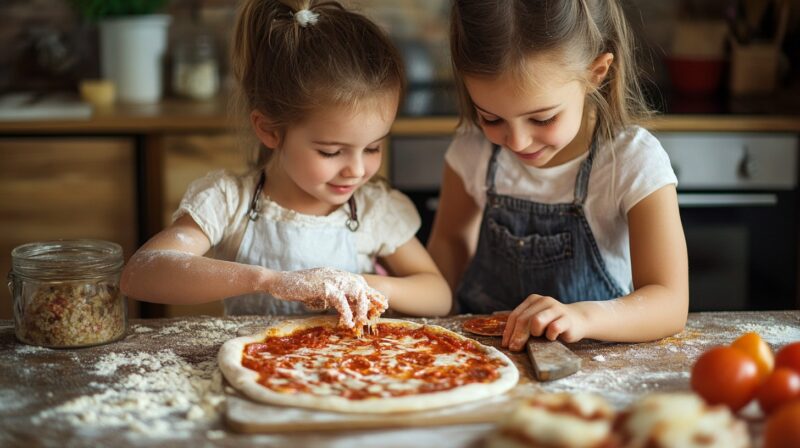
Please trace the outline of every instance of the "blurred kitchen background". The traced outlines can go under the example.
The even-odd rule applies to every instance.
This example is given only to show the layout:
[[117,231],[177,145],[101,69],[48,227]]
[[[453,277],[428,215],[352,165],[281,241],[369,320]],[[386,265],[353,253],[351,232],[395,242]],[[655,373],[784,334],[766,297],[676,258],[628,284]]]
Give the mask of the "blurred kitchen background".
[[[1,0],[0,5],[0,181],[0,272],[9,272],[11,248],[26,242],[65,238],[99,238],[121,243],[128,258],[143,241],[167,224],[189,181],[212,169],[243,167],[239,141],[226,116],[226,92],[230,85],[227,50],[236,7],[235,0],[148,0],[134,1]],[[668,151],[681,181],[682,213],[689,243],[693,310],[785,309],[798,307],[798,139],[800,135],[800,0],[631,0],[624,3],[637,37],[647,94],[660,116],[649,123]],[[355,0],[342,2],[372,17],[390,33],[406,59],[410,88],[386,154],[382,174],[413,198],[424,218],[419,237],[425,240],[435,211],[443,154],[457,121],[447,43],[449,0]],[[115,31],[96,6],[111,8],[128,3],[154,7],[145,31]],[[131,315],[147,317],[220,312],[219,304],[191,307],[167,307],[130,302]],[[0,290],[0,318],[10,318],[12,306],[8,290]],[[148,50],[153,65],[122,60],[123,56]],[[120,34],[134,35],[133,43],[121,42]],[[93,6],[78,10],[76,3]]]

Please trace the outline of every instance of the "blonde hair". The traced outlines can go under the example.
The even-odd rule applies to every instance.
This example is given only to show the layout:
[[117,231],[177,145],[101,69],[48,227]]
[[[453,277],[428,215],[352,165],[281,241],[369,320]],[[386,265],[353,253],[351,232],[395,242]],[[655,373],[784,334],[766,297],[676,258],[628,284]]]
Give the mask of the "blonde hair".
[[649,116],[651,112],[644,98],[634,57],[634,40],[623,11],[617,0],[454,0],[451,12],[451,45],[452,61],[458,87],[461,106],[461,120],[477,125],[478,117],[464,84],[463,76],[495,78],[507,72],[522,79],[529,79],[527,63],[532,56],[544,54],[557,57],[557,61],[570,70],[581,80],[588,83],[587,68],[601,54],[610,53],[615,56],[603,83],[588,94],[588,100],[597,110],[596,136],[601,140],[610,141],[620,130]]
[[[311,112],[321,107],[338,106],[353,107],[363,101],[396,92],[399,99],[403,97],[405,86],[402,60],[398,51],[383,31],[363,15],[346,10],[339,2],[310,0],[244,0],[238,11],[232,42],[232,69],[237,87],[233,105],[235,112],[241,117],[247,117],[251,111],[257,110],[267,116],[282,135],[288,126],[301,121]],[[270,151],[261,146],[250,162],[256,168],[262,167],[269,158]]]

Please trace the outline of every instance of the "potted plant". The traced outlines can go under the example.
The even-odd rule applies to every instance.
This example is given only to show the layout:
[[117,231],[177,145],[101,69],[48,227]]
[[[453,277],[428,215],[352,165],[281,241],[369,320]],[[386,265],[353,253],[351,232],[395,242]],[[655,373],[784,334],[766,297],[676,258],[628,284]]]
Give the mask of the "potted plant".
[[118,98],[123,102],[146,103],[158,101],[162,95],[162,64],[167,47],[167,33],[171,18],[168,14],[156,14],[169,0],[70,0],[74,8],[86,19],[99,24],[100,62],[102,77],[115,82]]

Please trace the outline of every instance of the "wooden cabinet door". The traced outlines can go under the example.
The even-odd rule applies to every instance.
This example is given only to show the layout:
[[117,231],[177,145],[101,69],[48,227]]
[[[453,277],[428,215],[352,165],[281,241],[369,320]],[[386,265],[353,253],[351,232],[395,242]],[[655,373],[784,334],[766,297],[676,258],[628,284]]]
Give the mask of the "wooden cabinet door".
[[164,136],[160,144],[163,149],[163,223],[165,227],[171,223],[171,216],[178,207],[181,200],[191,182],[202,177],[211,171],[224,169],[239,173],[245,172],[247,168],[247,153],[242,147],[242,142],[233,134],[190,134],[188,135],[170,135]]
[[[45,240],[87,238],[114,241],[122,246],[126,259],[135,251],[137,240],[135,173],[135,147],[132,140],[124,138],[38,138],[0,138],[0,255],[0,275],[4,280],[11,267],[11,250],[19,244]],[[4,285],[0,290],[0,318],[11,318],[12,310],[10,293]],[[139,316],[132,301],[129,306],[130,316]]]
[[[191,134],[187,135],[165,135],[160,144],[163,151],[163,223],[165,227],[171,223],[172,214],[178,207],[182,198],[191,182],[214,170],[224,169],[239,173],[247,171],[247,153],[240,138],[233,134]],[[165,310],[167,317],[195,315],[223,315],[222,301],[196,305],[166,305]]]

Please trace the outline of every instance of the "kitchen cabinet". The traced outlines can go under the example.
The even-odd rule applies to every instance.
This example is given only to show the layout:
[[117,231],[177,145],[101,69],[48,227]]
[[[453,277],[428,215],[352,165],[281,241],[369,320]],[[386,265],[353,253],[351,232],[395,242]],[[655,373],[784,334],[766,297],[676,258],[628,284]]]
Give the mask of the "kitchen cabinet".
[[[136,211],[135,156],[133,140],[120,137],[36,137],[18,138],[0,138],[0,254],[0,272],[4,277],[11,267],[11,250],[18,245],[32,241],[85,238],[101,239],[116,242],[122,246],[127,259],[137,248]],[[12,317],[12,305],[9,290],[4,287],[0,289],[0,318]],[[135,302],[131,302],[128,307],[132,315],[137,316]]]
[[235,172],[244,172],[247,168],[245,151],[239,148],[240,144],[236,135],[230,133],[198,134],[176,134],[162,136],[163,160],[162,182],[163,188],[162,213],[162,222],[164,227],[170,224],[172,214],[177,208],[187,188],[192,181],[201,177],[213,170],[223,169]]

